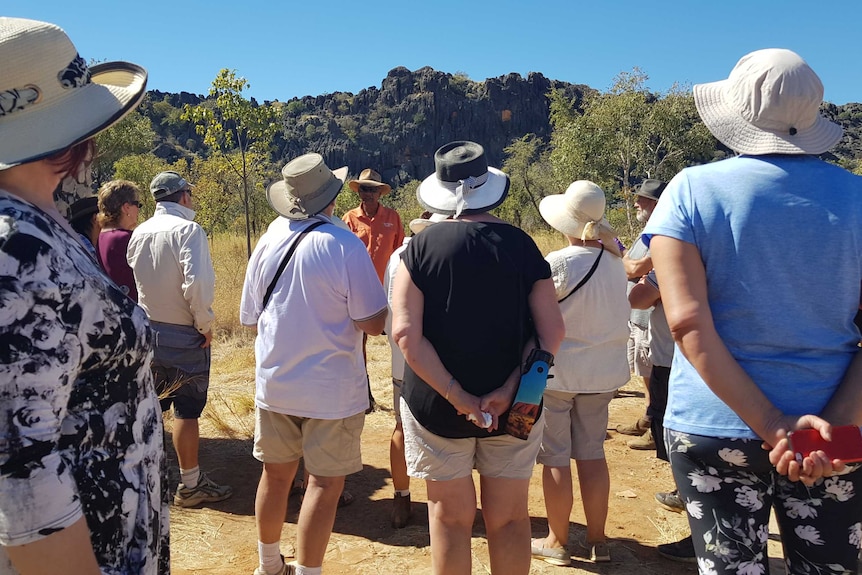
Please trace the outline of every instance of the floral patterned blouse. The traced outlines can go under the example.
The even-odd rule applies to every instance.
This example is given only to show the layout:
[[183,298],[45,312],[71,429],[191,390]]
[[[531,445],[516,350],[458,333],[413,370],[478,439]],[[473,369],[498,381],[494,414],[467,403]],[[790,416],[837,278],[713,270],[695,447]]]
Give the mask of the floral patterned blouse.
[[145,313],[109,280],[83,246],[57,222],[36,207],[0,190],[0,574],[15,574],[4,547],[34,542],[85,517],[102,574],[169,574],[167,503],[162,482],[164,462],[162,418],[149,367],[152,354],[152,338]]

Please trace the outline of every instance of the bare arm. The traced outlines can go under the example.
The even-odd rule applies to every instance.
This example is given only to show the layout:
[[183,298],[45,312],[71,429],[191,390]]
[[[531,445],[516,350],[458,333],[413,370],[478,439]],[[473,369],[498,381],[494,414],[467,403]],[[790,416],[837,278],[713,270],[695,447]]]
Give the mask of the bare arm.
[[101,573],[95,557],[86,520],[82,517],[70,526],[35,542],[18,546],[7,546],[6,550],[19,575],[53,575],[61,571],[65,575],[97,575]]
[[628,298],[631,308],[644,310],[652,307],[660,301],[660,292],[652,285],[648,283],[643,278],[635,285],[634,285],[629,293]]
[[369,335],[380,335],[384,330],[388,313],[388,308],[384,307],[382,310],[372,317],[361,321],[354,320],[354,324],[361,330]]
[[628,279],[633,281],[647,274],[651,270],[653,269],[652,255],[637,259],[630,259],[626,253],[622,259],[624,268]]

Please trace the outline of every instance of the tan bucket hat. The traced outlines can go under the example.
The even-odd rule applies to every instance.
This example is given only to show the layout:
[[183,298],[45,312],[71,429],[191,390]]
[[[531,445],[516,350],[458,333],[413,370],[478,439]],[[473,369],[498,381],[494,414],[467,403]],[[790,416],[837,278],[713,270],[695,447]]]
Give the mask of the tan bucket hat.
[[316,153],[309,153],[292,160],[286,164],[282,170],[283,179],[270,185],[267,191],[267,199],[274,210],[284,217],[295,220],[302,220],[321,212],[333,201],[341,190],[348,171],[346,166],[333,171],[327,167],[321,155]]
[[540,213],[544,220],[555,229],[565,235],[583,240],[600,240],[607,250],[619,257],[620,252],[615,240],[617,233],[605,218],[606,199],[603,190],[592,181],[580,180],[570,184],[564,194],[549,195],[542,199],[539,206]]
[[90,138],[117,122],[137,106],[145,95],[147,73],[142,67],[126,62],[106,62],[90,68],[62,29],[50,23],[18,18],[0,17],[0,60],[3,64],[0,74],[0,154],[0,170],[44,158]]

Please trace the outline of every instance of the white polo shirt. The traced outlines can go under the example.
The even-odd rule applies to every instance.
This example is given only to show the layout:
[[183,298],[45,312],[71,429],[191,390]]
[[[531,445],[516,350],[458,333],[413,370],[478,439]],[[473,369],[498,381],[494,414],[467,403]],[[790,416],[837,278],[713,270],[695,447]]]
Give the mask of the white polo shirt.
[[[362,332],[353,322],[371,319],[387,307],[386,296],[364,245],[356,236],[332,223],[329,218],[319,215],[307,220],[295,221],[280,217],[273,222],[257,244],[248,265],[240,308],[240,323],[249,326],[257,325],[256,352],[256,405],[262,409],[291,415],[321,419],[340,419],[364,411],[368,406],[365,364],[362,351]],[[263,309],[263,298],[281,261],[298,234],[317,219],[328,223],[311,232],[304,238],[278,280],[268,304]]]

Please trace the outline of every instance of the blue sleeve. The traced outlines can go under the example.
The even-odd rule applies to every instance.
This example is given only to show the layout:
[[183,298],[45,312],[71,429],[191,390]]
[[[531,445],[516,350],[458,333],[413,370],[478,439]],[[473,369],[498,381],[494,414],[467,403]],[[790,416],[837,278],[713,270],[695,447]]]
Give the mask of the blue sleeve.
[[683,170],[672,179],[664,191],[642,234],[644,243],[649,247],[651,240],[654,235],[668,236],[688,243],[695,244],[695,235],[693,229],[693,214],[690,188],[686,170]]

